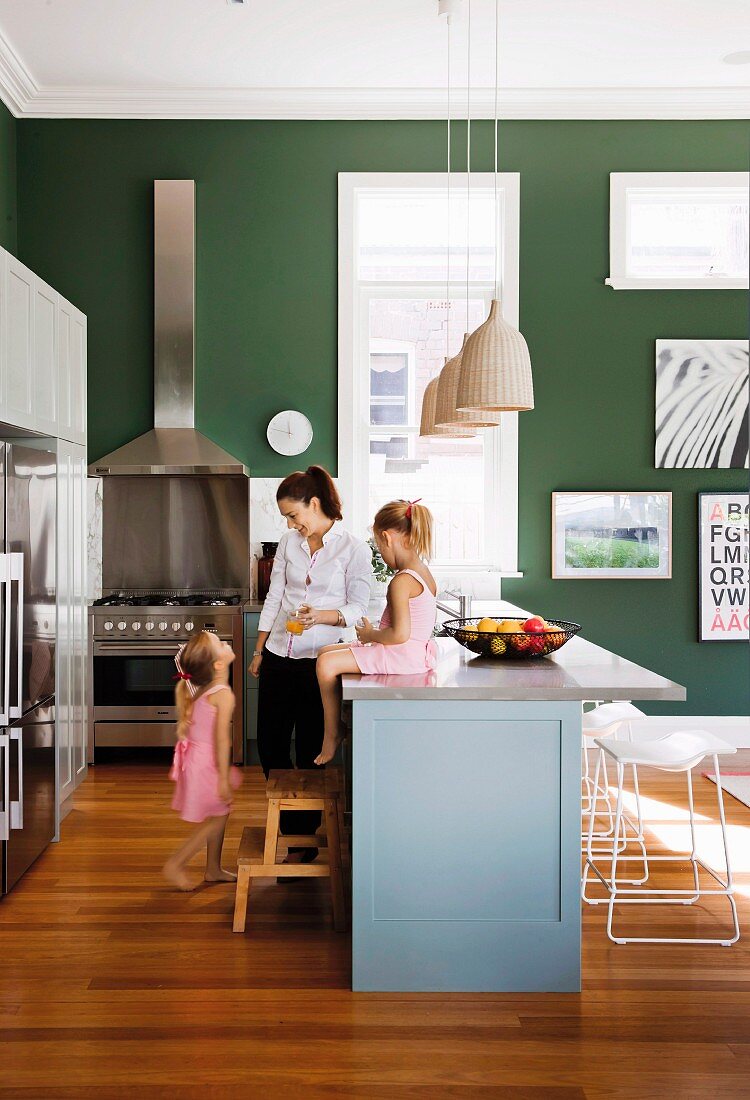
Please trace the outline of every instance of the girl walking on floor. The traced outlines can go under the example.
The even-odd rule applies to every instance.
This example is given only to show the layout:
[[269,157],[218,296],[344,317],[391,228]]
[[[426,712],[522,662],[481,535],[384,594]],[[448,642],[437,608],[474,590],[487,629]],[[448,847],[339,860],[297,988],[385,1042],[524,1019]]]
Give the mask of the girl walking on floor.
[[377,547],[385,563],[396,572],[388,587],[386,608],[376,629],[365,617],[356,627],[358,641],[348,644],[326,646],[317,659],[317,674],[323,702],[325,724],[323,746],[314,763],[322,766],[332,758],[341,739],[341,676],[346,673],[381,674],[391,675],[423,673],[435,667],[436,652],[432,636],[435,623],[437,585],[425,562],[432,554],[432,515],[426,507],[418,502],[399,500],[387,504],[378,511],[373,522],[373,533]]
[[172,806],[184,820],[197,825],[186,841],[166,862],[162,872],[172,885],[186,891],[193,888],[186,872],[186,866],[202,847],[206,846],[206,863],[204,879],[207,883],[234,882],[237,876],[221,867],[221,855],[225,829],[231,808],[232,792],[241,782],[240,770],[230,766],[231,750],[230,726],[234,707],[234,695],[229,685],[229,668],[235,656],[230,645],[208,631],[200,631],[192,636],[175,657],[179,678],[176,690],[176,706],[178,715],[177,740],[170,777],[176,784]]

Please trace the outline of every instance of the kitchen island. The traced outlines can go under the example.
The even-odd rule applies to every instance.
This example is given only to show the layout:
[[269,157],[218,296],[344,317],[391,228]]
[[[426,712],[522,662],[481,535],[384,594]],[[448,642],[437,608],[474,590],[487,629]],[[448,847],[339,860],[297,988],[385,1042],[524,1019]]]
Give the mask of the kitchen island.
[[[685,688],[576,636],[551,658],[497,661],[475,656],[451,639],[439,639],[437,669],[420,676],[345,676],[342,695],[352,704],[353,915],[353,989],[361,991],[580,991],[581,707],[582,700],[685,700]],[[520,610],[504,604],[500,614],[516,617]]]

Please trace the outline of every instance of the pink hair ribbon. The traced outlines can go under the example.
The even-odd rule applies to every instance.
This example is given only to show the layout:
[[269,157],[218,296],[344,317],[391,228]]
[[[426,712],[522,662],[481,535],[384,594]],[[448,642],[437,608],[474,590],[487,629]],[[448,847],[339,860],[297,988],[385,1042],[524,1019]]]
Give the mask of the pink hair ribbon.
[[405,513],[407,518],[411,519],[413,505],[414,505],[422,501],[423,498],[418,498],[413,501],[409,501],[407,508]]

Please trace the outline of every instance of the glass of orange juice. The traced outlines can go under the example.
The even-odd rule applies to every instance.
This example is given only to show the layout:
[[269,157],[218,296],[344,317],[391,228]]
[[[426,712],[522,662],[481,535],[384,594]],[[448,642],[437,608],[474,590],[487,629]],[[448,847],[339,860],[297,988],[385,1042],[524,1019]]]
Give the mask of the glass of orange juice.
[[302,635],[304,628],[299,616],[299,611],[293,611],[288,614],[286,624],[286,631],[292,635]]

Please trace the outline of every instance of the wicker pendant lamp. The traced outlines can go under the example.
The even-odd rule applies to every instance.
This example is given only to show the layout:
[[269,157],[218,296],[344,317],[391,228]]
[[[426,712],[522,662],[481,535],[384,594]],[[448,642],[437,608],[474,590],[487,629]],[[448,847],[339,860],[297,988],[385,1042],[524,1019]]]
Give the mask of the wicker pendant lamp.
[[446,362],[438,378],[435,421],[437,427],[449,427],[454,426],[468,428],[497,427],[502,421],[499,413],[477,409],[458,409],[457,398],[463,356],[469,334],[465,334],[462,347],[458,354]]
[[467,339],[462,358],[457,393],[457,409],[462,410],[527,411],[534,408],[533,386],[530,356],[526,342],[521,333],[503,319],[500,300],[493,299],[487,320]]
[[[531,362],[526,341],[520,332],[503,319],[500,300],[499,255],[496,232],[495,257],[495,293],[487,320],[468,337],[463,352],[457,394],[457,410],[490,410],[500,412],[528,411],[534,408]],[[498,159],[498,124],[499,50],[498,46],[499,0],[495,0],[495,70],[494,155],[495,209],[497,213]]]
[[455,425],[437,427],[435,420],[437,401],[439,376],[430,381],[425,389],[422,404],[419,438],[439,437],[446,438],[472,438],[476,433],[472,428]]

